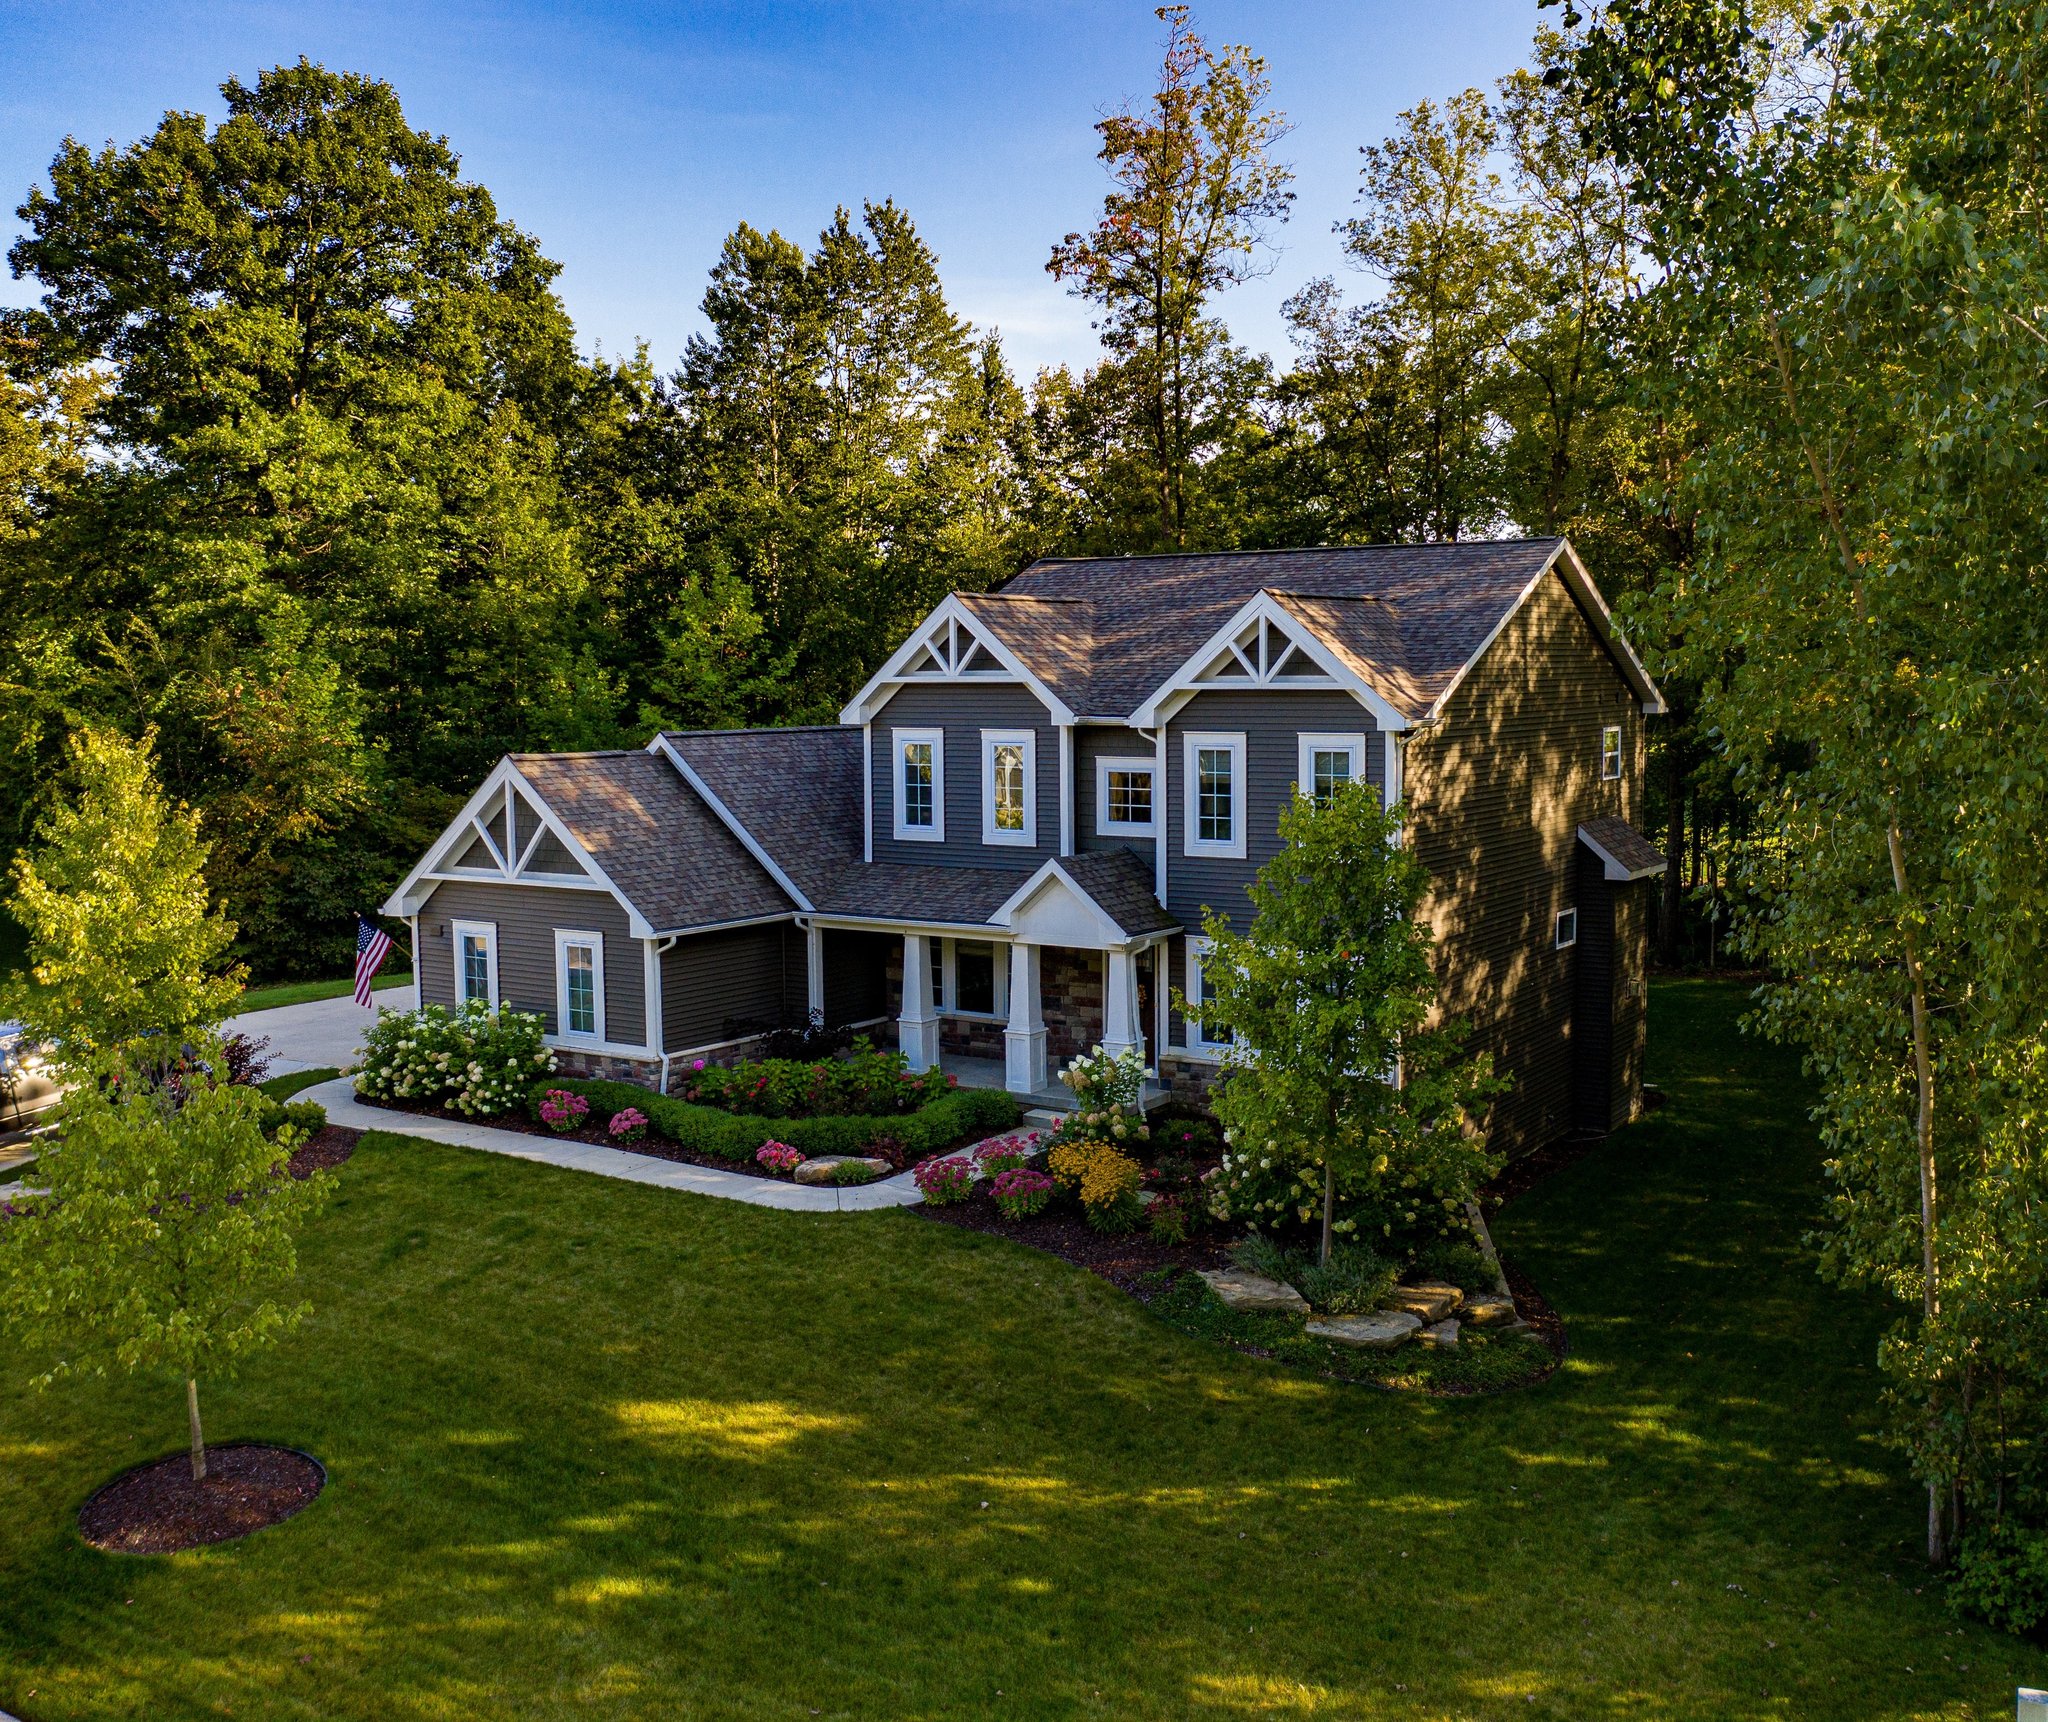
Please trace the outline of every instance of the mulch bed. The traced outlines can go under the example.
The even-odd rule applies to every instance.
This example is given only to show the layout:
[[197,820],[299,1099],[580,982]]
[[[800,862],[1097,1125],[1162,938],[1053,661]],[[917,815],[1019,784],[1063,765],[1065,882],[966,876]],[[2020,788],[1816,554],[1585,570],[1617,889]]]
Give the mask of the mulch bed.
[[207,1479],[194,1483],[188,1453],[179,1453],[135,1467],[96,1492],[79,1511],[78,1524],[83,1539],[96,1548],[118,1553],[161,1554],[232,1540],[291,1518],[321,1494],[326,1478],[320,1462],[292,1449],[261,1443],[230,1443],[207,1448]]
[[328,1125],[294,1151],[287,1166],[290,1176],[303,1180],[317,1172],[338,1167],[351,1156],[363,1132],[342,1126]]
[[931,1221],[1011,1239],[1098,1274],[1122,1290],[1144,1301],[1140,1285],[1164,1267],[1197,1269],[1223,1266],[1228,1258],[1219,1238],[1199,1234],[1180,1246],[1159,1243],[1143,1230],[1120,1236],[1106,1235],[1089,1226],[1083,1216],[1068,1209],[1055,1209],[1022,1221],[1008,1220],[980,1188],[964,1202],[942,1206],[920,1203],[911,1211]]

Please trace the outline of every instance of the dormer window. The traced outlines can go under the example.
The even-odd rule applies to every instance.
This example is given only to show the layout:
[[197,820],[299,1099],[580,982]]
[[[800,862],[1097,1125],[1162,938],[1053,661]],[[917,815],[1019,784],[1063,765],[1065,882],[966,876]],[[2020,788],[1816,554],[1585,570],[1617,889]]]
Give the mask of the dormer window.
[[1601,733],[1601,775],[1603,780],[1611,781],[1620,779],[1622,775],[1622,728],[1618,725],[1604,726]]
[[983,795],[983,840],[985,844],[1035,846],[1035,735],[1030,731],[983,730],[982,737]]
[[943,732],[935,729],[903,729],[892,732],[895,767],[895,807],[894,836],[899,840],[939,842],[944,840],[944,761]]
[[1151,836],[1156,833],[1155,798],[1155,762],[1148,757],[1101,757],[1097,759],[1096,784],[1096,824],[1098,836]]

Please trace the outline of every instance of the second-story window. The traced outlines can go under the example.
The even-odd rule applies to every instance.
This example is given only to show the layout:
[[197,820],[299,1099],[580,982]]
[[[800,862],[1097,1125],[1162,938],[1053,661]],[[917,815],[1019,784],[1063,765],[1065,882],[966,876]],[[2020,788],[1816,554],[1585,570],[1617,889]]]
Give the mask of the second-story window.
[[1154,806],[1154,761],[1140,757],[1119,758],[1099,757],[1097,761],[1097,831],[1099,835],[1153,835],[1156,829]]
[[1601,775],[1604,780],[1618,780],[1622,774],[1622,728],[1618,725],[1604,726],[1601,733]]
[[1242,734],[1190,734],[1185,737],[1185,848],[1189,856],[1245,857],[1245,740]]
[[943,733],[937,730],[896,730],[892,736],[896,764],[895,837],[900,840],[942,841],[944,836],[944,778]]
[[1304,734],[1299,735],[1297,787],[1300,793],[1312,799],[1319,808],[1328,806],[1339,789],[1362,778],[1364,774],[1365,740],[1363,734]]
[[1030,731],[984,731],[983,736],[983,839],[986,844],[1035,845],[1035,738]]

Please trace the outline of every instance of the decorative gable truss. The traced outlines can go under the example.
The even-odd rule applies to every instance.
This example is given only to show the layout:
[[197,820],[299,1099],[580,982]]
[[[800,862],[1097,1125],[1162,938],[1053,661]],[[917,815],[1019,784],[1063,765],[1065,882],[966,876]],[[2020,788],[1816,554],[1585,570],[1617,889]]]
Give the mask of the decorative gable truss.
[[417,914],[437,883],[475,881],[600,892],[612,895],[626,912],[634,937],[651,936],[640,914],[568,828],[541,801],[510,758],[502,760],[380,910],[398,918]]
[[1150,728],[1164,722],[1200,692],[1222,689],[1324,689],[1350,693],[1373,714],[1378,729],[1406,730],[1409,720],[1268,594],[1261,591],[1248,601],[1130,716],[1133,727]]
[[841,723],[866,724],[899,687],[909,684],[980,683],[1021,683],[1045,704],[1054,723],[1073,724],[1076,715],[992,632],[983,625],[954,594],[937,606],[839,714]]

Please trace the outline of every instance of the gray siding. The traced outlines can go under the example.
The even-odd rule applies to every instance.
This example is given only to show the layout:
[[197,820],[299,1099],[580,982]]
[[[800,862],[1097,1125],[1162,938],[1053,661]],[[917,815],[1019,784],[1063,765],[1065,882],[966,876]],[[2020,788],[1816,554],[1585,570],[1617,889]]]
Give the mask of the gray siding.
[[455,1000],[454,946],[449,924],[457,919],[494,923],[497,929],[498,979],[502,1001],[542,1016],[548,1033],[556,1033],[555,929],[592,931],[603,935],[607,1040],[620,1045],[645,1044],[644,946],[630,935],[626,913],[607,892],[465,881],[439,884],[420,910],[421,1002],[452,1006]]
[[[874,858],[877,862],[966,865],[1031,871],[1059,851],[1059,735],[1040,700],[1018,684],[907,686],[897,692],[872,721]],[[1030,729],[1036,734],[1036,847],[982,843],[981,731],[985,728]],[[894,728],[936,728],[944,729],[945,842],[897,842],[893,836],[897,788],[891,732]]]
[[[1167,754],[1168,790],[1162,831],[1168,854],[1166,907],[1190,930],[1199,930],[1204,904],[1241,921],[1250,908],[1244,891],[1260,867],[1279,853],[1278,820],[1297,775],[1298,738],[1301,733],[1363,733],[1366,738],[1365,774],[1376,787],[1384,783],[1384,746],[1372,713],[1346,693],[1268,689],[1200,693],[1170,721]],[[1243,732],[1246,737],[1246,857],[1242,860],[1184,855],[1184,737],[1189,732]]]
[[756,1028],[800,1021],[804,1015],[806,994],[804,939],[789,922],[683,936],[661,956],[664,1050],[677,1052],[730,1039]]
[[[1103,756],[1154,758],[1154,745],[1150,738],[1136,729],[1091,725],[1075,729],[1075,847],[1082,852],[1127,848],[1140,855],[1150,866],[1154,860],[1154,842],[1148,838],[1097,835],[1097,760]],[[1163,798],[1163,786],[1155,785],[1155,797]]]

